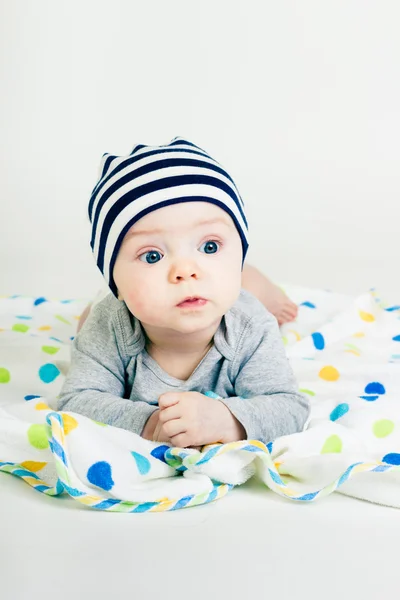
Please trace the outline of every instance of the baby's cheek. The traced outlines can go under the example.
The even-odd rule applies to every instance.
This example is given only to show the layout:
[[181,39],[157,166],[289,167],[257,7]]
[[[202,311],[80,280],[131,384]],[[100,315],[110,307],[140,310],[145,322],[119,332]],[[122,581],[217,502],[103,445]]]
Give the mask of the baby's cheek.
[[160,296],[153,291],[143,286],[129,292],[126,301],[132,313],[141,320],[149,320],[149,318],[160,313],[160,308],[159,304],[160,300]]
[[146,303],[145,299],[138,291],[130,292],[126,300],[127,303],[131,309],[134,314],[143,312],[143,310],[146,310],[146,304],[148,307],[149,302]]

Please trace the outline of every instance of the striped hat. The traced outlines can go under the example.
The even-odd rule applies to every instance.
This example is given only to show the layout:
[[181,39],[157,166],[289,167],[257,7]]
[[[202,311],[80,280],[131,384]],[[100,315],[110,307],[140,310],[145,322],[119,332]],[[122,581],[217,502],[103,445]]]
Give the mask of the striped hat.
[[136,145],[130,155],[120,156],[104,154],[100,167],[100,178],[92,192],[88,210],[92,228],[91,245],[97,265],[115,296],[118,294],[113,277],[113,269],[118,252],[125,235],[135,222],[147,214],[164,206],[191,201],[206,201],[218,206],[227,212],[234,221],[242,242],[244,260],[248,246],[247,233],[248,227],[244,211],[244,206],[237,187],[227,172],[203,150],[194,144],[180,137],[175,137],[169,144],[157,146]]

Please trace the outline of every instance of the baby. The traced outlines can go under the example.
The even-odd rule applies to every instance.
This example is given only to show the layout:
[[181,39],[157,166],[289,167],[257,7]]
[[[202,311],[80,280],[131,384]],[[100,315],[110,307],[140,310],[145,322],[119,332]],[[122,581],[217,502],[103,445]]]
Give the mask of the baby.
[[242,269],[248,246],[247,224],[243,202],[233,180],[222,166],[196,145],[181,138],[174,138],[169,144],[162,146],[137,145],[129,156],[103,156],[99,181],[93,190],[89,205],[89,215],[92,226],[91,244],[97,264],[112,292],[94,306],[72,345],[71,365],[59,397],[58,409],[80,413],[92,419],[129,430],[146,438],[182,447],[202,446],[211,443],[253,439],[268,443],[278,437],[303,430],[309,414],[308,401],[300,394],[286,355],[276,319],[255,296],[242,288]]

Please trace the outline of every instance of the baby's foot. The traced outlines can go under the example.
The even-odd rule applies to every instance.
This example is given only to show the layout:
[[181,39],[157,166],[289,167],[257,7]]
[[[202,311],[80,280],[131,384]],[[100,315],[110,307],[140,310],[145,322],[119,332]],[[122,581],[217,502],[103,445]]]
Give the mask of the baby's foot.
[[277,319],[279,325],[292,321],[297,317],[298,311],[298,306],[288,298],[281,288],[272,283],[265,292],[263,302],[267,308]]
[[279,325],[292,321],[297,317],[298,309],[297,305],[288,298],[281,288],[280,288],[253,266],[247,264],[243,270],[242,275],[242,287],[249,291],[259,299],[264,305],[277,319]]

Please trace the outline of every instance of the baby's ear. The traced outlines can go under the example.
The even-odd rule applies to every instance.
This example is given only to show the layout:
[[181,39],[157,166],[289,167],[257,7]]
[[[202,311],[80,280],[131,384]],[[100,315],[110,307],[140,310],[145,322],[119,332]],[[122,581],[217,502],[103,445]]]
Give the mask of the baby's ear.
[[119,291],[118,292],[118,297],[117,295],[118,300],[123,301],[123,298]]

